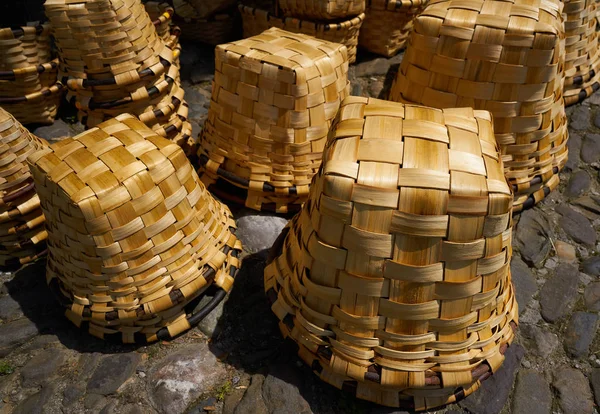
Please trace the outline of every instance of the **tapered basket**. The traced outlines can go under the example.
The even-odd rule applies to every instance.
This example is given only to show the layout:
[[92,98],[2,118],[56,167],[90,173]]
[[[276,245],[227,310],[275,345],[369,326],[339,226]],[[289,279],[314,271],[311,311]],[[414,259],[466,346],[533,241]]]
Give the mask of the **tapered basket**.
[[[233,233],[235,223],[228,208],[217,201],[209,194],[179,146],[157,135],[133,115],[123,114],[75,137],[60,141],[48,149],[31,155],[28,160],[47,221],[49,252],[47,268],[47,281],[66,309],[66,315],[73,323],[100,338],[142,343],[172,338],[200,321],[231,289],[238,266],[238,255],[242,246]],[[197,301],[212,284],[219,290],[205,308],[193,311]]]
[[208,117],[203,129],[198,150],[199,173],[202,181],[221,196],[230,198],[253,209],[285,213],[297,211],[308,195],[309,185],[313,176],[318,170],[329,127],[348,92],[348,54],[345,46],[278,29],[272,28],[257,36],[227,44],[217,46],[215,56],[215,75]]
[[309,199],[276,241],[265,274],[265,287],[283,334],[297,343],[300,356],[323,381],[379,404],[406,409],[426,410],[457,401],[478,389],[480,382],[501,368],[504,352],[513,339],[518,313],[510,272],[512,195],[504,175],[489,113],[466,108],[441,110],[353,96],[344,100],[323,155],[323,165],[312,184]]
[[428,0],[367,0],[368,6],[365,19],[360,31],[359,40],[359,46],[364,49],[383,56],[390,57],[398,53],[405,45],[407,39],[413,26],[413,22],[416,17],[424,8]]
[[581,102],[600,88],[600,54],[596,24],[597,5],[595,0],[586,0],[582,1],[565,1],[563,15],[567,17],[565,21],[566,47],[565,78],[564,93],[565,105],[570,105]]
[[201,17],[190,1],[184,0],[175,0],[174,2],[176,13],[176,23],[181,28],[182,34],[182,39],[190,41],[203,43],[215,46],[219,44],[226,43],[241,38],[240,19],[237,9],[231,8],[221,11],[209,16]]
[[13,267],[28,263],[40,257],[46,253],[46,245],[47,233],[44,227],[44,216],[33,184],[33,180],[26,161],[28,156],[48,145],[45,141],[33,135],[25,128],[8,112],[0,107],[0,247],[0,267]]
[[[536,2],[534,7],[528,0],[501,1],[489,0],[468,0],[461,2],[433,0],[416,20],[398,74],[391,88],[390,100],[413,103],[439,108],[468,107],[488,110],[493,114],[495,135],[503,157],[506,176],[513,188],[515,212],[531,207],[549,194],[559,183],[559,171],[566,164],[568,134],[563,99],[564,35],[560,1]],[[531,13],[525,16],[522,10],[532,8]]]
[[365,11],[365,0],[277,0],[277,4],[286,16],[321,21],[347,19],[359,15]]
[[279,17],[266,10],[240,5],[239,9],[242,15],[244,37],[251,37],[259,34],[271,27],[275,27],[289,32],[300,33],[315,37],[324,40],[345,45],[348,50],[348,59],[349,63],[353,63],[356,59],[356,50],[358,43],[359,32],[365,17],[364,13],[349,19],[338,22],[324,23],[288,17]]
[[169,42],[171,35],[171,28],[174,12],[173,7],[169,5],[169,3],[158,1],[144,1],[144,7],[150,18],[153,22],[157,33],[165,42]]
[[0,28],[0,106],[9,111],[23,124],[50,124],[54,121],[63,91],[63,85],[57,82],[57,62],[52,56],[50,36],[50,25],[35,25],[17,28]]

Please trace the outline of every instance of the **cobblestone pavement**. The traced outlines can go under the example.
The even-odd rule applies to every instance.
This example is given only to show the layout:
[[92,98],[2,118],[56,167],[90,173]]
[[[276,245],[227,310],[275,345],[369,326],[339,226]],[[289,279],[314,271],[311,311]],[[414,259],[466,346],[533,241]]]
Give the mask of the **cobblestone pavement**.
[[[228,300],[196,328],[174,340],[146,346],[125,346],[105,343],[77,330],[62,314],[45,285],[43,261],[1,276],[0,313],[0,413],[205,413],[390,413],[397,412],[358,400],[319,381],[282,340],[263,292],[262,272],[267,250],[287,220],[244,210],[234,210],[246,250],[244,264]],[[569,164],[561,174],[560,189],[534,209],[522,213],[516,221],[512,269],[520,307],[520,324],[515,344],[509,348],[504,367],[477,392],[460,403],[435,412],[442,413],[582,413],[597,413],[600,400],[600,341],[597,332],[600,303],[600,247],[597,236],[600,225],[600,187],[597,180],[600,167],[600,93],[581,104],[568,109],[570,121]],[[213,72],[213,51],[184,44],[182,71],[195,134],[199,132],[207,113]],[[370,57],[351,67],[352,94],[385,98],[402,56],[387,59]],[[51,140],[80,132],[80,127],[59,120],[53,126],[36,129],[36,133]]]

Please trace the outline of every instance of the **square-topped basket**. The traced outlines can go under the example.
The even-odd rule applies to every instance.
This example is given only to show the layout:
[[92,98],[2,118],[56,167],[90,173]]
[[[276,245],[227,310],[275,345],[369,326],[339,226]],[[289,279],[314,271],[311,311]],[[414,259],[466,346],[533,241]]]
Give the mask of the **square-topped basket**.
[[405,409],[425,410],[453,402],[475,391],[483,380],[501,368],[506,349],[513,340],[518,314],[510,272],[512,194],[505,180],[489,112],[466,108],[442,110],[351,96],[344,101],[324,152],[322,168],[314,180],[308,201],[275,241],[265,273],[265,288],[283,335],[298,343],[299,355],[321,379],[339,388],[354,392],[358,398]]
[[308,195],[310,181],[319,167],[329,128],[343,100],[348,93],[348,64],[346,47],[309,36],[272,28],[257,36],[217,46],[215,60],[215,74],[208,117],[202,132],[198,151],[199,173],[202,181],[224,198],[232,198],[252,209],[284,213],[297,211]]

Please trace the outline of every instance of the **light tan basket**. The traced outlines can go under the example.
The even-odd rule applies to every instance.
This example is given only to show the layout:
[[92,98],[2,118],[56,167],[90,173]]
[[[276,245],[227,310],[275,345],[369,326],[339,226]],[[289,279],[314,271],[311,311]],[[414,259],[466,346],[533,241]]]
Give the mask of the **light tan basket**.
[[[46,218],[49,237],[49,257],[47,269],[47,280],[67,309],[66,316],[78,326],[87,328],[91,334],[106,339],[113,337],[127,343],[152,341],[171,338],[188,329],[206,315],[206,309],[187,315],[187,307],[212,284],[218,287],[220,300],[231,289],[238,266],[237,256],[241,249],[241,244],[232,233],[235,223],[228,208],[217,201],[209,194],[180,148],[156,134],[132,115],[123,114],[75,137],[58,142],[45,151],[39,151],[28,158]],[[209,305],[214,308],[218,302]]]
[[47,233],[44,227],[44,216],[40,206],[40,201],[34,187],[33,182],[26,160],[32,153],[48,145],[45,141],[33,135],[18,122],[11,114],[0,108],[0,237],[0,266],[7,267],[12,267],[24,264],[41,257],[46,251],[46,243]]
[[168,3],[159,1],[144,1],[144,7],[150,18],[154,23],[157,34],[166,42],[168,42],[171,36],[171,26],[173,18],[174,10]]
[[[240,201],[250,208],[284,213],[297,210],[308,195],[310,181],[318,169],[328,130],[342,101],[348,93],[348,59],[346,46],[272,28],[257,36],[216,47],[215,66],[216,70],[209,112],[200,140],[198,152],[201,178],[206,185],[216,184],[216,191],[228,183],[241,189]],[[231,198],[232,192],[228,191],[222,195]]]
[[216,45],[239,39],[241,37],[240,22],[240,18],[236,9],[231,9],[217,13],[206,18],[201,18],[191,3],[186,0],[175,0],[174,2],[176,13],[176,23],[181,28],[182,34],[182,39],[190,41]]
[[399,51],[404,48],[407,39],[413,26],[413,20],[425,7],[427,0],[368,0],[368,8],[366,14],[365,20],[361,28],[359,38],[359,46],[371,52],[388,57],[395,55]]
[[[564,56],[563,25],[560,12],[561,4],[558,0],[543,2],[536,0],[534,7],[528,0],[501,1],[489,0],[468,0],[461,2],[433,0],[417,19],[390,95],[391,100],[421,104],[438,108],[467,107],[489,110],[494,115],[494,129],[503,157],[506,177],[512,185],[515,196],[515,212],[534,205],[550,193],[559,183],[558,171],[566,164],[568,134],[562,94]],[[531,14],[523,16],[523,8],[532,8]]]
[[271,27],[276,27],[290,32],[306,34],[320,39],[342,44],[346,46],[348,50],[348,59],[349,63],[353,63],[356,58],[356,48],[358,44],[359,32],[365,17],[363,13],[351,19],[336,23],[321,23],[287,17],[285,18],[279,18],[267,11],[246,6],[240,5],[239,9],[242,15],[243,25],[244,37],[251,37],[259,34]]
[[598,35],[596,31],[596,12],[597,5],[595,0],[568,1],[564,2],[563,15],[567,17],[565,23],[566,45],[565,78],[564,93],[565,105],[570,105],[581,102],[588,97],[600,87],[600,53],[598,39]]
[[359,15],[365,11],[365,0],[277,0],[277,4],[285,15],[291,17],[319,20],[321,21],[347,19]]
[[8,28],[0,28],[0,106],[7,110],[21,122],[25,124],[35,123],[42,124],[50,124],[54,121],[62,94],[63,89],[62,84],[57,83],[57,61],[53,60],[51,50],[50,25],[44,25],[28,26],[14,29]]
[[352,390],[357,397],[388,406],[423,410],[454,402],[478,389],[481,380],[500,368],[507,345],[513,340],[518,311],[510,275],[512,195],[503,175],[501,158],[495,142],[490,113],[466,108],[441,110],[350,96],[343,103],[323,156],[323,166],[313,182],[309,199],[277,240],[265,272],[265,287],[283,334],[298,343],[300,356],[323,380],[341,389]]

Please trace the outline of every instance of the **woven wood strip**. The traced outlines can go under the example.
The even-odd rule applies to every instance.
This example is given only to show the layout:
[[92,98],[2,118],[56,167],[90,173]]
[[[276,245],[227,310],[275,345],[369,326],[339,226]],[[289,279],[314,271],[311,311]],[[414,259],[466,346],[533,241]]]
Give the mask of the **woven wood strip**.
[[186,306],[205,291],[212,283],[225,292],[230,290],[239,264],[237,257],[242,245],[232,233],[235,223],[228,208],[214,199],[205,188],[180,147],[158,136],[143,123],[130,114],[122,114],[75,137],[64,140],[28,158],[47,221],[49,240],[48,282],[59,291],[63,302],[67,307],[66,316],[78,326],[85,325],[91,334],[103,338],[115,336],[124,342],[149,342],[178,335],[198,322],[197,317],[186,314]]
[[174,4],[176,12],[176,24],[182,29],[182,39],[190,41],[205,43],[214,46],[225,43],[241,38],[240,19],[239,15],[235,9],[228,9],[207,17],[201,17],[190,1],[184,0],[175,0]]
[[365,0],[277,0],[278,5],[282,11],[286,16],[314,20],[324,21],[346,19],[359,15],[365,11]]
[[368,0],[368,7],[365,19],[360,31],[359,42],[360,47],[374,53],[389,57],[394,55],[404,48],[407,39],[413,26],[413,20],[425,7],[427,0],[422,1],[404,0]]
[[274,210],[263,205],[276,204],[275,211],[285,213],[298,206],[306,199],[310,182],[319,167],[329,128],[343,99],[348,93],[348,59],[346,46],[317,39],[306,35],[287,32],[275,27],[257,36],[231,43],[217,46],[215,55],[215,75],[208,117],[203,129],[198,152],[200,163],[199,173],[204,183],[210,185],[220,178],[246,190],[245,203],[248,208]]
[[244,37],[251,37],[259,34],[271,27],[279,28],[290,32],[301,33],[331,42],[340,43],[346,46],[348,50],[348,59],[349,63],[353,63],[356,59],[356,48],[358,44],[359,32],[365,17],[364,12],[350,19],[341,22],[333,23],[323,23],[287,17],[283,18],[278,17],[265,10],[240,5],[239,9],[242,15],[243,25]]
[[518,311],[510,276],[512,195],[505,179],[489,112],[467,108],[442,110],[349,96],[343,103],[324,154],[322,168],[312,183],[310,195],[301,212],[288,224],[281,251],[265,269],[265,290],[275,300],[271,308],[280,320],[282,334],[298,342],[300,355],[323,380],[341,389],[352,383],[357,397],[388,406],[427,410],[454,401],[478,388],[483,366],[495,373],[504,360],[501,350],[514,339],[511,323],[517,323]]
[[177,16],[184,18],[192,18],[196,19],[207,20],[216,15],[232,9],[236,4],[236,0],[173,0],[173,4],[176,10]]
[[515,213],[538,202],[558,185],[558,172],[566,163],[568,134],[562,94],[564,54],[563,24],[560,12],[562,6],[558,1],[524,0],[503,1],[487,0],[467,0],[463,2],[433,0],[416,20],[400,69],[391,90],[390,100],[415,103],[439,108],[466,107],[489,110],[494,116],[494,131],[502,153],[506,176],[513,187],[515,198]]
[[168,42],[171,35],[171,25],[175,9],[165,2],[155,1],[146,1],[144,4],[144,8],[153,22],[157,33],[165,42]]
[[45,253],[47,233],[44,227],[45,220],[40,205],[40,201],[33,185],[33,180],[26,161],[27,157],[36,151],[48,145],[45,141],[33,135],[26,129],[8,112],[0,108],[0,237],[0,266],[6,266],[10,267],[25,264],[40,257]]

